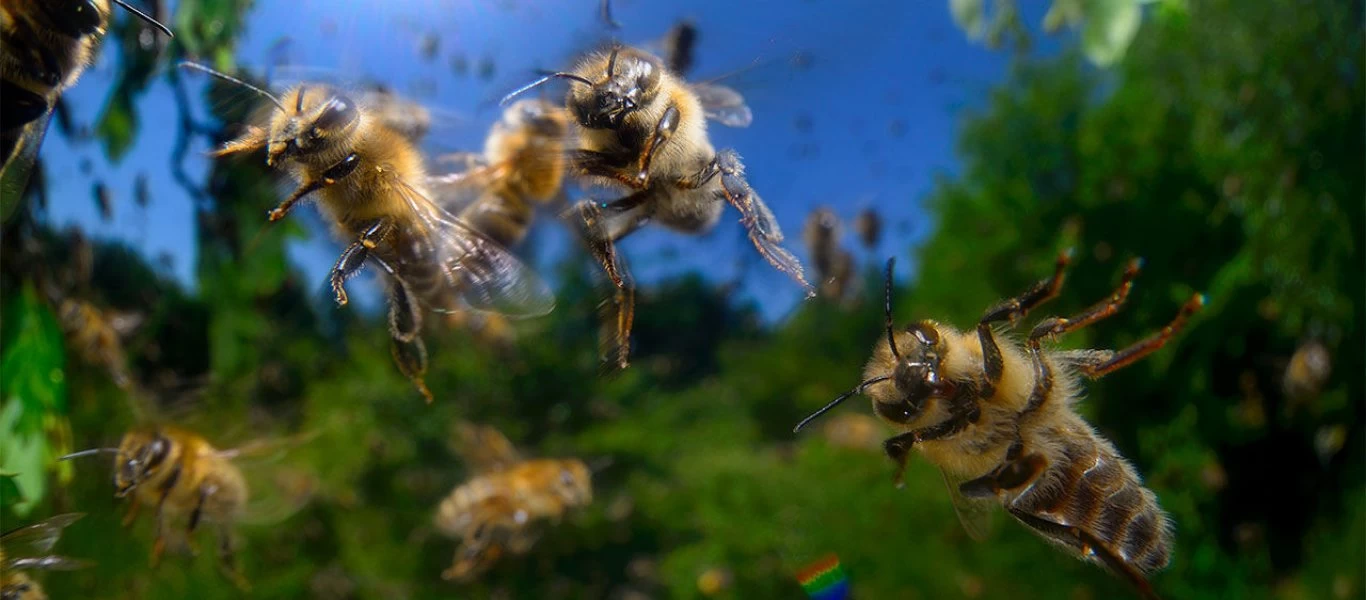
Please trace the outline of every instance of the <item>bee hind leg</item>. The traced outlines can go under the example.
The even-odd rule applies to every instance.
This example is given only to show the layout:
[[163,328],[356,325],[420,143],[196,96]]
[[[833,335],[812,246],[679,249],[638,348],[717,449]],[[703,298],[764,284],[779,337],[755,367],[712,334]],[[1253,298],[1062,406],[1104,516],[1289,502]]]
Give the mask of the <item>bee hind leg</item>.
[[1091,353],[1090,358],[1081,358],[1076,364],[1083,374],[1091,378],[1098,378],[1129,365],[1160,349],[1184,327],[1189,318],[1201,309],[1205,303],[1205,297],[1201,294],[1195,294],[1186,302],[1173,320],[1156,333],[1128,347],[1112,352]]
[[1049,539],[1058,541],[1075,549],[1084,557],[1093,557],[1108,569],[1129,581],[1136,589],[1140,596],[1148,600],[1160,600],[1158,596],[1142,572],[1124,559],[1106,543],[1083,528],[1061,524],[1027,512],[1017,507],[1007,506],[1008,512],[1020,521]]
[[226,578],[241,591],[246,592],[251,590],[251,584],[242,573],[237,563],[232,533],[228,525],[222,524],[218,530],[219,546],[219,566]]
[[344,288],[345,281],[359,272],[370,255],[371,251],[376,248],[379,242],[393,231],[393,223],[388,219],[378,219],[363,231],[361,235],[344,250],[334,265],[330,273],[329,280],[338,306],[345,306],[348,302],[348,298]]

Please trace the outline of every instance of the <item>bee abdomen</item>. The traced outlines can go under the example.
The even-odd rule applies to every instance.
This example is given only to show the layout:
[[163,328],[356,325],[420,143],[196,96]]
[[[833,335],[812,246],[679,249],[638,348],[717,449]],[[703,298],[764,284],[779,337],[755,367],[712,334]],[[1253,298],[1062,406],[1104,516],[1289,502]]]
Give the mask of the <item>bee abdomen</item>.
[[1035,485],[1015,500],[1014,505],[1021,510],[1067,526],[1079,528],[1104,544],[1122,560],[1145,573],[1161,569],[1169,563],[1171,539],[1167,517],[1158,505],[1154,494],[1142,485],[1133,469],[1106,442],[1092,438],[1072,441],[1064,446],[1061,460],[1050,466],[1040,485]]
[[531,206],[519,198],[499,196],[482,198],[473,205],[461,213],[460,217],[472,228],[487,236],[505,248],[510,248],[519,244],[529,228],[533,215]]

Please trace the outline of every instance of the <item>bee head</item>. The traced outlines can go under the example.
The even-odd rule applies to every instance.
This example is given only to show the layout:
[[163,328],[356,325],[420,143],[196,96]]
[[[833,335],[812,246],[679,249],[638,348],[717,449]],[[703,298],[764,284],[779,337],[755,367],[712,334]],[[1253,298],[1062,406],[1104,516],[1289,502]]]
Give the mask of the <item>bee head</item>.
[[[865,393],[870,386],[891,382],[897,393],[872,395],[874,411],[884,420],[898,424],[909,424],[922,414],[931,398],[953,395],[955,384],[942,378],[939,371],[944,348],[937,325],[931,321],[918,322],[906,328],[900,344],[893,326],[891,307],[894,259],[889,259],[886,266],[884,311],[887,355],[892,359],[892,368],[869,378],[804,419],[794,428],[795,432],[853,395]],[[880,367],[886,363],[880,347],[875,352],[874,363]]]
[[584,462],[575,459],[564,461],[559,471],[555,485],[556,491],[568,505],[575,506],[588,504],[592,499],[591,477],[590,470]]
[[[581,126],[594,129],[612,129],[620,127],[626,116],[652,101],[660,89],[663,66],[655,57],[628,48],[614,47],[608,56],[602,74],[606,78],[586,86],[571,87],[567,103]],[[590,73],[585,79],[592,81],[599,73]]]
[[62,34],[73,38],[102,33],[108,21],[110,8],[108,0],[45,0],[32,3],[50,28]]
[[541,136],[559,137],[565,134],[565,122],[562,116],[560,107],[538,99],[525,99],[516,102],[507,108],[504,112],[500,126],[510,130],[518,130],[525,129]]
[[311,90],[306,86],[299,86],[295,93],[294,109],[292,113],[281,115],[282,121],[277,121],[267,147],[267,164],[272,166],[286,157],[314,152],[354,131],[360,120],[360,112],[355,103],[347,96],[321,88]]
[[164,464],[173,452],[173,442],[156,429],[131,432],[125,435],[116,454],[114,468],[114,483],[116,490],[116,497],[122,498],[155,475]]
[[940,362],[943,350],[941,337],[935,323],[931,321],[922,321],[906,327],[905,332],[911,335],[901,338],[905,341],[898,348],[889,328],[888,345],[895,363],[890,379],[898,392],[887,401],[876,400],[873,407],[879,416],[888,421],[903,424],[913,421],[924,411],[930,398],[951,395],[954,384],[942,378],[939,373]]

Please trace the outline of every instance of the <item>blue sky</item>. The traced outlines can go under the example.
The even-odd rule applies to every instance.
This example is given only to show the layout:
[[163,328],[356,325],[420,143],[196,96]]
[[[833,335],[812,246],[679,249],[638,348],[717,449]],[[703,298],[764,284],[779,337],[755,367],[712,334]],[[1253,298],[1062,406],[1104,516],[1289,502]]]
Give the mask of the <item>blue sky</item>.
[[[982,105],[987,90],[1006,75],[1007,55],[969,42],[948,16],[947,0],[865,1],[836,2],[832,0],[716,1],[615,0],[614,15],[624,28],[611,33],[597,19],[597,0],[304,0],[259,0],[238,45],[239,63],[249,68],[267,65],[271,47],[287,36],[284,55],[290,65],[339,73],[342,78],[383,81],[455,117],[430,142],[444,149],[477,149],[497,112],[491,101],[530,79],[535,68],[566,68],[577,52],[615,36],[625,43],[644,44],[659,38],[678,18],[692,18],[701,31],[693,77],[703,79],[758,65],[725,81],[744,94],[756,117],[748,129],[709,128],[716,147],[735,147],[745,160],[751,183],[772,207],[797,254],[805,260],[799,230],[810,208],[826,203],[848,220],[863,206],[876,205],[888,225],[878,256],[904,253],[933,227],[919,208],[936,174],[955,171],[955,134],[962,109]],[[173,181],[168,169],[175,132],[175,108],[169,87],[160,78],[137,103],[143,125],[133,151],[117,165],[106,161],[96,143],[74,146],[54,131],[41,150],[48,170],[52,220],[59,226],[74,222],[96,237],[125,239],[151,257],[170,253],[177,278],[193,288],[194,242],[192,201]],[[738,253],[753,253],[731,211],[711,235],[693,238],[654,228],[640,231],[622,244],[637,278],[645,282],[702,267],[721,280],[735,275]],[[112,86],[117,62],[113,46],[66,96],[78,123],[93,124]],[[744,292],[759,302],[768,316],[786,313],[801,296],[800,289],[779,272],[755,262],[747,272]],[[291,250],[291,256],[320,286],[339,249],[310,209],[304,210],[314,236]],[[542,214],[537,261],[563,248],[564,234]],[[114,193],[114,220],[102,223],[90,191],[95,180],[103,180]],[[152,206],[144,213],[133,202],[134,180],[145,172],[152,189]],[[417,40],[429,32],[440,37],[438,57],[424,61]],[[187,162],[192,177],[206,172],[202,141]],[[468,75],[458,76],[450,65],[459,56],[471,66]],[[492,62],[495,74],[485,81],[476,74],[481,63]],[[1038,24],[1043,7],[1025,8],[1027,23]],[[1055,51],[1058,40],[1044,40],[1043,52]],[[793,56],[805,57],[807,66],[795,66]],[[81,172],[84,160],[93,167],[90,175]]]

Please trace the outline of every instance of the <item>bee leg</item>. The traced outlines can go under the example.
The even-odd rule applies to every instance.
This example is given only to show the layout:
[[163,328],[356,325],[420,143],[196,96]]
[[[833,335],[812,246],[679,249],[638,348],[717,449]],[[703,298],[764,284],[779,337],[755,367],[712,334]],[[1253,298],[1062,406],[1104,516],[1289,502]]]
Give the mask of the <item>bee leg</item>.
[[746,229],[750,240],[763,258],[773,266],[796,280],[807,292],[807,298],[815,297],[815,288],[804,278],[804,270],[799,260],[781,245],[784,237],[773,213],[749,185],[744,177],[744,167],[735,151],[727,148],[717,153],[711,164],[695,177],[699,185],[714,176],[707,173],[713,169],[721,176],[721,187],[719,195],[725,199],[741,213],[741,223]]
[[344,288],[345,281],[356,274],[364,265],[365,261],[369,258],[370,251],[376,248],[379,241],[385,238],[393,229],[392,222],[388,219],[378,219],[364,231],[358,239],[350,244],[339,257],[331,271],[329,279],[338,306],[345,306],[348,302],[348,298]]
[[201,487],[195,506],[190,515],[186,531],[187,544],[190,546],[192,554],[194,553],[193,535],[201,519],[203,506],[207,500],[216,490],[216,486],[208,485]]
[[649,168],[656,153],[672,136],[678,128],[680,119],[680,113],[676,105],[670,104],[656,124],[653,136],[648,141],[638,165],[638,170],[635,176],[636,186],[641,188],[648,187]]
[[150,565],[154,568],[159,564],[161,557],[164,552],[166,543],[165,537],[166,519],[164,508],[166,500],[181,474],[180,464],[175,464],[161,488],[161,494],[158,500],[156,511],[156,532]]
[[894,476],[894,485],[899,488],[904,486],[904,473],[908,463],[911,449],[919,442],[941,439],[961,432],[980,417],[980,410],[972,399],[965,397],[960,402],[971,402],[955,412],[947,419],[939,423],[893,436],[884,441],[883,446],[885,452],[898,466]]
[[391,352],[399,369],[412,383],[423,397],[427,404],[431,404],[435,398],[425,383],[424,377],[428,367],[428,358],[424,343],[420,337],[416,337],[406,342],[396,338],[391,341]]
[[219,562],[224,574],[239,590],[246,592],[251,590],[250,583],[241,572],[236,562],[232,533],[228,525],[224,524],[219,527],[218,535],[219,539]]
[[995,394],[995,387],[1002,375],[1004,364],[991,324],[1002,321],[1014,322],[1026,316],[1029,311],[1057,296],[1063,282],[1065,270],[1071,259],[1070,250],[1059,254],[1055,264],[1055,271],[1050,278],[1039,281],[1027,291],[1017,296],[1006,300],[988,309],[979,322],[977,330],[983,356],[984,380],[980,390],[982,397],[989,397]]
[[610,203],[601,203],[589,200],[578,203],[577,212],[582,224],[585,241],[593,255],[601,264],[609,277],[618,288],[624,288],[626,284],[615,248],[615,241],[631,233],[647,222],[647,218],[634,219],[618,231],[610,231],[604,222],[604,213],[617,214],[626,212],[643,204],[649,196],[647,192],[638,192]]
[[613,179],[633,189],[639,189],[643,187],[637,179],[629,165],[624,165],[611,156],[603,153],[587,150],[573,150],[568,153],[567,162],[577,174],[582,175],[604,177]]
[[352,173],[360,165],[360,157],[354,153],[350,153],[337,163],[327,168],[320,178],[303,184],[293,192],[275,208],[268,212],[269,221],[273,222],[282,219],[297,203],[300,199],[310,193],[331,185]]
[[1093,557],[1110,570],[1128,580],[1143,598],[1150,600],[1158,600],[1159,598],[1142,572],[1127,562],[1104,542],[1083,528],[1061,524],[1027,512],[1017,507],[1007,506],[1008,512],[1018,520],[1051,540],[1056,540],[1074,548],[1084,557]]
[[130,502],[129,508],[122,521],[122,527],[128,527],[135,521],[140,509],[141,503],[135,499]]
[[1092,361],[1083,360],[1078,363],[1079,368],[1084,375],[1093,378],[1098,378],[1129,365],[1161,348],[1177,333],[1183,329],[1188,319],[1201,309],[1205,303],[1204,294],[1195,294],[1183,305],[1176,317],[1158,332],[1128,347],[1109,353],[1094,354]]

